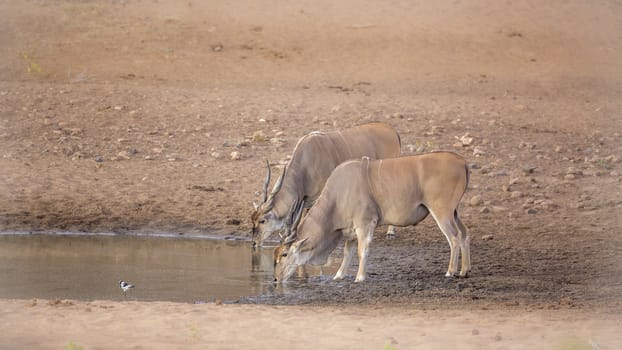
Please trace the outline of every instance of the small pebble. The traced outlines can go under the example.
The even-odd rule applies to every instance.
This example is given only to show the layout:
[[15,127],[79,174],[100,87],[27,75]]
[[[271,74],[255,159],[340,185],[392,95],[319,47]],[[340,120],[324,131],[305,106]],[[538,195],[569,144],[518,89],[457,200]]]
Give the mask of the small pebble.
[[476,195],[470,198],[469,204],[472,206],[477,206],[482,204],[483,202],[482,198],[480,195]]

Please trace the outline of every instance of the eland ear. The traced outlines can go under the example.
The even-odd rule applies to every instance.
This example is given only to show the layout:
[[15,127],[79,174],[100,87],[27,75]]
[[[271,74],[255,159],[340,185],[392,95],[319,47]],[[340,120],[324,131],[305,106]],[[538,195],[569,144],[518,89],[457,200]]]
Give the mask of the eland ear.
[[298,241],[294,242],[290,248],[292,251],[299,252],[303,244],[307,241],[308,237]]
[[281,242],[282,240],[281,245],[289,245],[295,242],[296,238],[296,235],[294,234],[288,233],[290,234],[283,236]]

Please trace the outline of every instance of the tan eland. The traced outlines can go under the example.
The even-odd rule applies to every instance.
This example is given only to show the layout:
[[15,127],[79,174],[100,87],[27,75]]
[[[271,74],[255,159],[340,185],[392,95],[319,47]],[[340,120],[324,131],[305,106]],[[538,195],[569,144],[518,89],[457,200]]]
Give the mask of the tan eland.
[[[289,233],[297,209],[310,208],[317,199],[321,192],[327,179],[336,167],[347,160],[356,159],[366,156],[375,159],[398,157],[400,153],[400,139],[398,134],[390,125],[379,122],[372,122],[341,131],[329,132],[313,132],[301,138],[294,149],[291,159],[277,180],[269,196],[268,190],[271,174],[269,163],[263,189],[262,202],[259,206],[254,203],[255,209],[251,216],[252,226],[252,240],[254,246],[261,246],[263,241],[279,230],[283,230]],[[391,234],[395,231],[391,226],[387,234]]]
[[286,242],[274,250],[275,281],[287,281],[301,264],[324,265],[328,257],[341,240],[345,238],[343,262],[333,279],[343,279],[352,257],[356,239],[358,243],[359,264],[355,282],[363,282],[366,277],[366,261],[375,226],[386,224],[404,226],[417,224],[430,213],[449,243],[451,253],[446,277],[453,276],[457,273],[459,253],[463,259],[459,276],[466,276],[470,269],[470,243],[467,231],[458,214],[458,206],[469,182],[469,171],[466,161],[458,155],[450,152],[436,152],[421,155],[381,160],[362,159],[345,162],[336,168],[330,176],[319,198],[298,226],[302,213],[296,212],[294,220],[295,234]]

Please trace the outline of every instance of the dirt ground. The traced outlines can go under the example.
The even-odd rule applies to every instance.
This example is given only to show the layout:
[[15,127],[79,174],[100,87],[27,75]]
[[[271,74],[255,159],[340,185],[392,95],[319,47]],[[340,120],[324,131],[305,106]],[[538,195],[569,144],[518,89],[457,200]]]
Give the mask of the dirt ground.
[[289,293],[251,298],[243,302],[328,305],[411,305],[419,309],[488,309],[501,314],[506,310],[620,310],[622,297],[622,195],[622,5],[615,1],[504,2],[491,0],[418,2],[393,0],[380,2],[337,1],[261,2],[225,1],[0,1],[0,229],[4,231],[174,232],[186,235],[201,233],[241,237],[249,236],[252,202],[258,200],[267,158],[277,168],[285,163],[298,138],[313,130],[331,131],[375,120],[391,123],[401,135],[403,154],[452,149],[471,162],[471,184],[459,211],[472,236],[472,277],[447,281],[443,277],[449,257],[449,246],[430,218],[416,227],[400,228],[395,239],[387,240],[379,229],[372,245],[369,280],[360,286],[351,281],[332,283],[316,277]]
[[510,313],[505,310],[442,310],[432,311],[400,306],[345,306],[338,308],[319,306],[227,305],[204,304],[200,305],[160,302],[134,302],[116,303],[104,301],[86,302],[43,300],[0,300],[0,344],[1,348],[50,349],[206,349],[272,349],[277,345],[289,349],[446,349],[450,348],[471,349],[539,349],[572,350],[619,349],[622,344],[619,315],[596,316],[588,313],[565,310]]

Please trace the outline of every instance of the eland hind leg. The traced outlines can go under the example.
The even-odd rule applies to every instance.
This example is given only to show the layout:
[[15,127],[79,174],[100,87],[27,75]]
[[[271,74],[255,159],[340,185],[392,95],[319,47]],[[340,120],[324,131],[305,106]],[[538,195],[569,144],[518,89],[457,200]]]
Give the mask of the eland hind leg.
[[395,226],[391,225],[389,225],[387,230],[386,235],[388,237],[395,237],[396,233],[396,229]]
[[445,236],[450,246],[450,257],[448,269],[445,275],[447,277],[453,277],[457,273],[458,267],[458,256],[460,252],[459,231],[455,222],[453,215],[442,212],[435,211],[432,209],[428,208],[432,215],[438,226]]
[[457,209],[454,213],[454,221],[459,231],[459,240],[462,262],[460,274],[461,277],[467,277],[467,276],[471,269],[470,250],[470,237],[465,226],[461,221],[458,214]]

